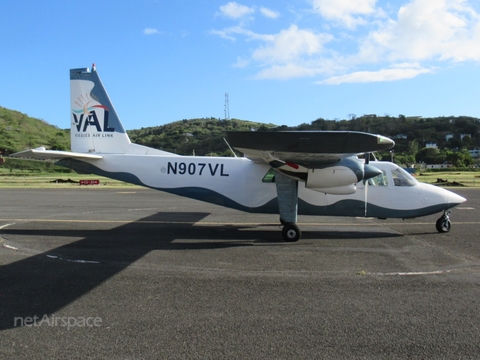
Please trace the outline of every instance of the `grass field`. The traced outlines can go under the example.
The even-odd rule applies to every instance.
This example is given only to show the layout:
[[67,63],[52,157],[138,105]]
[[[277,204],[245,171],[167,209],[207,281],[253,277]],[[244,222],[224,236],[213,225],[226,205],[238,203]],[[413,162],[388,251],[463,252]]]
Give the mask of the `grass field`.
[[[101,188],[111,187],[116,188],[128,188],[135,187],[140,188],[138,186],[115,180],[95,175],[71,173],[38,173],[22,170],[15,170],[11,171],[0,167],[0,188],[21,188],[25,187],[42,188],[92,188],[96,187]],[[417,181],[445,186],[455,186],[453,183],[459,184],[457,186],[474,187],[480,188],[480,172],[442,172],[434,173],[426,172],[415,175]],[[81,180],[99,180],[101,184],[84,186],[79,184]],[[447,181],[438,183],[439,179]]]
[[[0,188],[24,188],[26,187],[35,188],[105,188],[109,187],[116,188],[130,188],[134,187],[141,188],[141,187],[127,183],[95,175],[71,173],[34,173],[20,170],[10,172],[0,168]],[[80,185],[80,180],[100,180],[100,185]]]
[[451,172],[426,172],[420,173],[415,176],[418,181],[433,184],[444,186],[454,186],[454,183],[459,184],[455,186],[475,187],[480,187],[480,172],[457,172],[453,171]]

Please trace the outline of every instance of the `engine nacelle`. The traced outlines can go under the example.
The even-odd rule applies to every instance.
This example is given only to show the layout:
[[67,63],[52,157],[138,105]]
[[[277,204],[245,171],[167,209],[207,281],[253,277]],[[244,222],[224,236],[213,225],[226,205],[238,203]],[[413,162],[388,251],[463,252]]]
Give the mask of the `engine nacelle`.
[[358,181],[358,177],[350,168],[342,166],[332,166],[321,169],[308,169],[306,187],[315,191],[338,195],[346,195],[355,193],[357,189],[356,184]]

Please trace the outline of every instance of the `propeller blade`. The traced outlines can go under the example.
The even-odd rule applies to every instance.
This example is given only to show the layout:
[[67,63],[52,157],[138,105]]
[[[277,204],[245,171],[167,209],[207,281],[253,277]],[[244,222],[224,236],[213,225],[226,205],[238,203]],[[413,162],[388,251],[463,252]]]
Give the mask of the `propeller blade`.
[[[366,153],[365,154],[364,177],[364,187],[365,185],[364,192],[364,216],[367,217],[368,197],[368,179],[369,179],[382,173],[379,169],[373,166],[369,165],[370,161],[370,152]],[[380,172],[376,172],[376,171],[376,170]]]
[[368,199],[368,181],[365,181],[364,198],[364,216],[367,217],[367,213]]

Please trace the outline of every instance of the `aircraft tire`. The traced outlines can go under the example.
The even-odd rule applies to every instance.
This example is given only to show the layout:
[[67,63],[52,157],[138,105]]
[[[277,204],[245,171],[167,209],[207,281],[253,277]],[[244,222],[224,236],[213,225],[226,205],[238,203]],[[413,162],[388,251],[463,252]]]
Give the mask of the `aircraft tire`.
[[283,239],[287,242],[296,242],[300,239],[301,235],[301,231],[299,227],[295,224],[288,224],[283,227],[282,232]]
[[436,223],[436,228],[438,232],[442,233],[446,233],[450,231],[451,227],[451,223],[449,219],[444,216],[443,216],[439,218]]

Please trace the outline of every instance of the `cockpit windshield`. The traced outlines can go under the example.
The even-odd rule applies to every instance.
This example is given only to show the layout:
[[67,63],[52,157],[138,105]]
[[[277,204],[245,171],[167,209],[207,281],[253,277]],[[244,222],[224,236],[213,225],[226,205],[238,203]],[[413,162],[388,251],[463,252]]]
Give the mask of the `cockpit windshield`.
[[387,178],[385,170],[382,170],[382,174],[379,175],[372,178],[368,179],[368,185],[371,186],[387,186],[388,184],[388,178]]
[[395,186],[402,187],[406,187],[415,186],[418,182],[416,179],[403,169],[402,169],[398,167],[396,169],[391,170],[393,181]]

